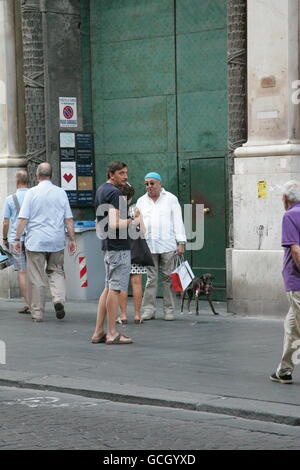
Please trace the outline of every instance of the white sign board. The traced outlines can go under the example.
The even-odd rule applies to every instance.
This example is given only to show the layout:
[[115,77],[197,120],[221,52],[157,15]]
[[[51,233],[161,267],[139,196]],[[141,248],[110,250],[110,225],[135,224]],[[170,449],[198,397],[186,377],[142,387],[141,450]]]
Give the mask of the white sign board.
[[61,187],[65,190],[77,190],[76,173],[76,162],[61,162]]
[[60,135],[60,147],[63,148],[75,148],[75,133],[71,132],[61,132]]
[[59,115],[60,127],[77,127],[77,101],[76,97],[59,97]]

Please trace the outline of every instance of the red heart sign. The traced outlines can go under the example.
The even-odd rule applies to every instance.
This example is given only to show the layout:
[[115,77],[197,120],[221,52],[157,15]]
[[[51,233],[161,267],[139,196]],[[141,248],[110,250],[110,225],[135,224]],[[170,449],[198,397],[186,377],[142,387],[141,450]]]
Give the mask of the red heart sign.
[[63,176],[63,177],[68,183],[72,180],[73,176],[71,173],[67,175],[66,172]]

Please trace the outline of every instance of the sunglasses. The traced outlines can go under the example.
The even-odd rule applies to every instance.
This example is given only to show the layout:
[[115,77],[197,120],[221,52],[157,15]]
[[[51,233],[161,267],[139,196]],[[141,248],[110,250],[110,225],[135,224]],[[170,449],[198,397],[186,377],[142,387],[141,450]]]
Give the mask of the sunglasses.
[[145,182],[145,184],[146,186],[151,185],[151,186],[155,185],[155,182],[153,181],[149,181],[151,182]]

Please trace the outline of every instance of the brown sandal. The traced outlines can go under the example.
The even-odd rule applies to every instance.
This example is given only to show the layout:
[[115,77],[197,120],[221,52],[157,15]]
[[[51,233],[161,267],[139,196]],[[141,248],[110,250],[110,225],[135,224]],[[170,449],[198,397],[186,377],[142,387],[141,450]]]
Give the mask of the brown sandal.
[[91,340],[92,344],[94,344],[105,343],[106,341],[106,334],[103,334],[99,339],[95,340],[96,339],[92,340],[94,339]]
[[[112,340],[107,340],[104,342],[108,345],[121,344],[131,344],[133,342],[131,338],[128,338],[128,337],[124,335],[119,334]],[[121,338],[125,338],[125,342],[124,339]]]

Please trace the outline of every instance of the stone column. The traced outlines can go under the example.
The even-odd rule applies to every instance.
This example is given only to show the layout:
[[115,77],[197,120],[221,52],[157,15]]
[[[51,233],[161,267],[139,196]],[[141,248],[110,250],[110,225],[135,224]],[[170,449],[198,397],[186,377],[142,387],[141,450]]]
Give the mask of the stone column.
[[23,84],[17,81],[16,45],[14,24],[15,26],[15,14],[14,1],[8,0],[0,0],[0,156],[1,186],[0,190],[1,198],[15,188],[11,184],[8,174],[13,167],[11,173],[15,173],[15,169],[26,166],[25,151],[25,140],[24,117],[20,113],[22,97],[21,89],[23,89]]
[[[16,49],[16,36],[15,25],[18,17],[14,0],[0,0],[0,184],[0,209],[2,213],[5,197],[15,191],[15,175],[17,170],[26,166],[25,149],[25,140],[24,117],[22,114],[22,93],[23,89],[22,82],[18,76],[18,69]],[[16,296],[18,291],[14,276],[11,267],[0,273],[0,296],[5,297]],[[0,236],[2,242],[2,217],[1,215]]]
[[284,210],[282,206],[281,193],[283,184],[290,179],[300,179],[300,138],[299,115],[300,105],[293,102],[293,94],[299,96],[293,87],[299,78],[299,47],[298,32],[299,4],[298,0],[250,0],[247,7],[248,27],[247,65],[248,69],[248,141],[235,151],[233,186],[233,249],[229,249],[227,255],[229,294],[229,310],[236,313],[265,315],[285,314],[287,306],[281,275],[283,252],[281,248],[281,221]]

